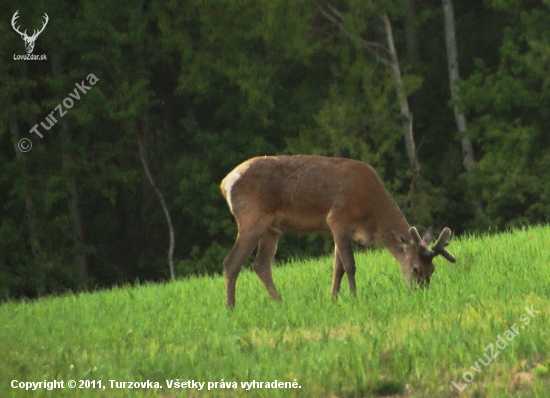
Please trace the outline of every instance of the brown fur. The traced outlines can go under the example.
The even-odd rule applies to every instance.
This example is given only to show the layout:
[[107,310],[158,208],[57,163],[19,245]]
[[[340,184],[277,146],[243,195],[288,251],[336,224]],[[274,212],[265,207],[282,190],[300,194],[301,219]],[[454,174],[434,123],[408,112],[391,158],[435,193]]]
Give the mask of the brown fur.
[[271,265],[276,251],[278,238],[282,232],[324,232],[333,234],[335,245],[335,261],[332,294],[338,294],[343,273],[347,274],[350,291],[355,295],[355,265],[350,242],[355,242],[369,247],[375,239],[383,243],[400,264],[407,283],[412,276],[417,283],[428,283],[434,268],[430,260],[437,254],[443,254],[451,261],[455,259],[444,249],[450,230],[445,229],[445,242],[438,240],[436,253],[428,248],[431,232],[418,242],[416,229],[411,228],[372,167],[356,160],[303,155],[292,156],[258,157],[250,159],[238,166],[222,181],[221,188],[237,221],[239,232],[234,246],[224,261],[227,289],[227,305],[232,308],[235,303],[235,283],[243,263],[257,245],[258,249],[253,268],[273,298],[280,299],[280,295],[274,285],[271,274]]

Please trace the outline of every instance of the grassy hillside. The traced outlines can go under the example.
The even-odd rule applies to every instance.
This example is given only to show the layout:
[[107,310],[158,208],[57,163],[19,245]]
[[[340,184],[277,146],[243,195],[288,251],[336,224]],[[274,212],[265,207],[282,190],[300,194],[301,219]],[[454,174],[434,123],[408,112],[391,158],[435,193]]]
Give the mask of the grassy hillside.
[[[550,246],[550,228],[537,227],[490,237],[451,240],[450,251],[459,259],[455,265],[438,258],[430,289],[423,291],[408,291],[394,259],[385,251],[357,254],[358,298],[351,299],[345,283],[339,301],[331,301],[332,258],[293,263],[274,269],[274,279],[283,297],[283,303],[272,302],[258,278],[246,269],[237,282],[237,304],[233,313],[224,307],[224,281],[222,277],[185,279],[174,283],[124,288],[90,294],[78,294],[24,303],[0,304],[0,397],[193,397],[204,396],[293,397],[355,397],[389,395],[408,397],[547,397],[550,392]],[[46,382],[63,381],[63,389],[26,391],[24,382]],[[137,389],[121,382],[144,382]],[[77,381],[77,388],[68,388],[69,380]]]

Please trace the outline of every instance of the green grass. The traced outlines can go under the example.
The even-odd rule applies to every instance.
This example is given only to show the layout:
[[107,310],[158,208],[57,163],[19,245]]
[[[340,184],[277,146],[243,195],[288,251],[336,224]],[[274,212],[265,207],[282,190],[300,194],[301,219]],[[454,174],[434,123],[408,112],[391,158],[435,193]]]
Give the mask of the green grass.
[[[234,312],[224,307],[225,284],[222,277],[193,278],[172,283],[122,288],[88,294],[77,294],[20,303],[0,304],[0,397],[174,397],[178,396],[319,397],[343,398],[392,395],[402,397],[548,397],[550,389],[550,264],[550,227],[535,227],[494,236],[452,240],[449,249],[459,260],[455,265],[438,258],[430,289],[410,292],[406,287],[397,264],[386,250],[356,254],[358,297],[352,300],[344,280],[340,299],[330,300],[332,258],[291,263],[274,269],[274,280],[283,297],[283,303],[272,302],[258,278],[248,270],[242,272],[237,284],[237,303]],[[477,358],[484,358],[485,348],[515,324],[519,332],[490,364],[475,371]],[[9,387],[12,380],[25,381],[64,380],[65,389],[27,391]],[[168,388],[166,380],[206,382],[237,382],[237,388],[198,389]],[[240,384],[254,380],[264,382],[297,382],[301,388],[275,389],[258,388],[247,391]],[[162,389],[111,389],[109,380],[158,382]],[[68,389],[68,380],[101,380],[105,389]],[[540,312],[527,325],[519,319],[531,306]],[[467,384],[462,377],[470,371],[475,379]],[[452,384],[453,380],[459,386],[467,385],[460,394]]]

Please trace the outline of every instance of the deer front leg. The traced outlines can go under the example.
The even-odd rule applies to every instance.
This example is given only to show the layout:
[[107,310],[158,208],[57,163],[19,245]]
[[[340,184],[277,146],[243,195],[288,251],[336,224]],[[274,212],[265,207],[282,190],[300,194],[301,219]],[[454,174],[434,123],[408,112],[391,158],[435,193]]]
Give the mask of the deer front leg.
[[350,239],[344,235],[339,236],[335,236],[336,247],[336,251],[345,272],[347,276],[350,292],[354,297],[356,294],[356,283],[355,278],[356,268],[352,248]]
[[244,261],[248,258],[257,244],[261,234],[251,232],[249,233],[239,233],[236,241],[233,247],[225,259],[223,263],[225,271],[226,283],[226,306],[232,309],[235,304],[235,293],[236,281]]
[[226,275],[226,304],[229,308],[233,308],[235,304],[235,289],[238,276],[244,262],[250,255],[260,240],[269,229],[274,216],[260,214],[255,217],[253,213],[246,216],[236,215],[239,230],[235,244],[223,262]]

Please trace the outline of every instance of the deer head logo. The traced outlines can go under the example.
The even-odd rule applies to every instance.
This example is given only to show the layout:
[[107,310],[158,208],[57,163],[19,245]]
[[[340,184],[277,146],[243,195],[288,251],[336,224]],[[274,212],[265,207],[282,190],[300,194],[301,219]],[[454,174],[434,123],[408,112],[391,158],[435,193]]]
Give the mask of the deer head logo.
[[43,31],[47,24],[49,20],[48,16],[45,12],[44,17],[43,25],[40,30],[34,30],[32,36],[28,36],[26,33],[27,29],[22,33],[16,25],[16,20],[19,16],[17,10],[12,18],[11,24],[13,28],[16,32],[20,34],[25,43],[25,48],[28,54],[32,53],[34,48],[35,42],[39,34]]

